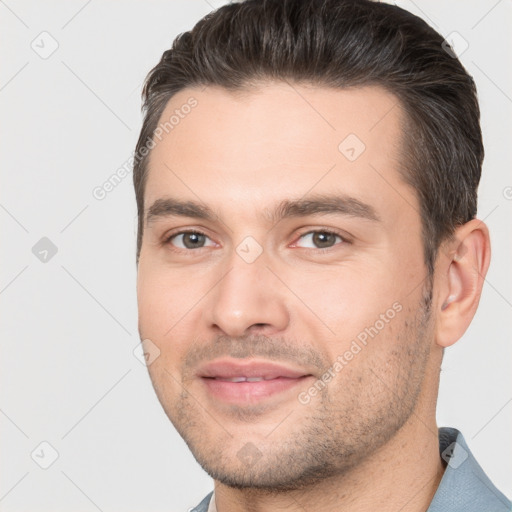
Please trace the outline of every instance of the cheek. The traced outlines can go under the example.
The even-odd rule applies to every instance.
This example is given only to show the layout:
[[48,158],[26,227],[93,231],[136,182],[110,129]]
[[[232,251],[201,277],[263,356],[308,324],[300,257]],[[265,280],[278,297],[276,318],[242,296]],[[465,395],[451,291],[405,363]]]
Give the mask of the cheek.
[[139,320],[139,324],[144,334],[156,336],[161,339],[171,333],[167,332],[192,308],[201,290],[197,290],[198,281],[186,273],[163,267],[157,263],[150,264],[142,261],[139,265],[137,280],[137,296]]
[[148,263],[143,262],[139,267],[137,283],[137,292],[139,327],[139,332],[141,339],[149,339],[160,349],[160,357],[150,366],[150,373],[155,376],[165,368],[174,374],[178,374],[179,368],[192,339],[200,335],[201,331],[201,300],[208,288],[204,279],[200,279],[190,271],[177,270],[163,267],[154,262]]
[[154,272],[139,265],[137,284],[137,295],[139,326],[141,337],[152,339],[156,337],[160,337],[167,323],[167,314],[166,310],[168,302],[168,293],[166,288],[157,278]]
[[351,339],[367,327],[373,324],[392,307],[395,302],[400,301],[400,293],[398,279],[389,272],[375,266],[366,265],[360,268],[352,267],[339,267],[322,273],[317,271],[311,274],[303,273],[292,288],[297,291],[297,295],[309,310],[315,313],[319,325],[328,327],[335,338],[341,342]]
[[157,265],[139,265],[139,269],[137,281],[137,293],[139,328],[139,333],[141,340],[149,340],[159,349],[159,355],[147,368],[155,390],[166,411],[173,402],[179,391],[179,368],[185,351],[182,340],[183,328],[184,306],[184,288],[177,288],[181,291],[176,294],[176,285],[165,272],[157,269]]

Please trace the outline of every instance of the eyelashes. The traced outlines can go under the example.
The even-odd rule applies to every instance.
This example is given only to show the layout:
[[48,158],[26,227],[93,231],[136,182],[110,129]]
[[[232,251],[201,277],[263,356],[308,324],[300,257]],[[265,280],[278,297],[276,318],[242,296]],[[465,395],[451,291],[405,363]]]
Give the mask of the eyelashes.
[[[293,243],[292,241],[291,247],[309,250],[325,252],[330,249],[335,249],[338,245],[351,244],[350,240],[344,235],[331,229],[311,229],[299,234]],[[188,229],[172,233],[165,238],[164,245],[170,245],[175,250],[189,252],[209,247],[215,247],[217,244],[206,234],[200,230]]]
[[184,250],[196,250],[196,249],[215,245],[215,243],[210,244],[206,246],[206,240],[211,240],[207,235],[199,231],[191,230],[177,232],[171,235],[166,239],[166,244],[172,244],[172,240],[179,240],[177,247]]
[[[309,249],[328,249],[332,248],[341,243],[349,243],[346,239],[338,233],[333,231],[327,230],[312,230],[307,232],[300,235],[298,240],[307,240],[309,237],[310,243],[318,245],[315,247],[303,247]],[[340,242],[335,242],[337,238]],[[296,242],[293,246],[297,246]],[[331,242],[333,243],[331,246]]]

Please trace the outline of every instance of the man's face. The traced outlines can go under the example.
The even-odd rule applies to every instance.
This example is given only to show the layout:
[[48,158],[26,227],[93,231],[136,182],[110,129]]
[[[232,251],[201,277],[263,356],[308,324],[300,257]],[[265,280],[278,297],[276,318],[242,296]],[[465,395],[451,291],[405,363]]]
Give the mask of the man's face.
[[[389,440],[433,392],[422,385],[428,373],[433,328],[425,308],[425,270],[418,199],[399,176],[402,112],[395,97],[376,87],[340,90],[277,83],[237,95],[220,88],[185,89],[172,98],[160,120],[164,123],[181,112],[151,152],[144,202],[146,217],[138,273],[139,330],[141,338],[157,346],[161,354],[149,366],[150,377],[163,408],[202,466],[216,479],[229,485],[284,489],[342,472],[365,459]],[[198,103],[193,109],[183,107],[192,96]]]

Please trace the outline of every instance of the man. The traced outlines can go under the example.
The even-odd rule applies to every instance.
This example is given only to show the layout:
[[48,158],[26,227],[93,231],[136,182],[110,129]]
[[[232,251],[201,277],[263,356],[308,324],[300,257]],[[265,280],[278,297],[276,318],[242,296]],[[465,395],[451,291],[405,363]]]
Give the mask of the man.
[[152,383],[164,410],[203,468],[213,477],[216,489],[193,510],[200,511],[447,511],[511,511],[511,503],[488,479],[457,429],[437,427],[435,413],[443,350],[461,338],[475,314],[491,254],[487,226],[475,217],[483,150],[474,82],[437,33],[418,18],[397,7],[364,0],[249,0],[219,8],[177,39],[149,75],[144,88],[145,118],[137,146],[134,180],[139,218],[137,247],[139,326],[142,342],[157,347],[161,355],[148,366]]

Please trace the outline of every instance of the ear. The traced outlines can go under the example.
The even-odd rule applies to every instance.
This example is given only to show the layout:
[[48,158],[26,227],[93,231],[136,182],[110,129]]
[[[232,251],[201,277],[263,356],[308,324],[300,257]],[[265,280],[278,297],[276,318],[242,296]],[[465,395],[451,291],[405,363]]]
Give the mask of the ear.
[[455,237],[440,248],[436,270],[438,274],[436,277],[438,293],[436,303],[436,343],[443,348],[450,346],[460,339],[473,319],[479,302],[484,281],[489,265],[491,256],[489,232],[487,226],[481,221],[474,219],[457,228],[454,234]]

